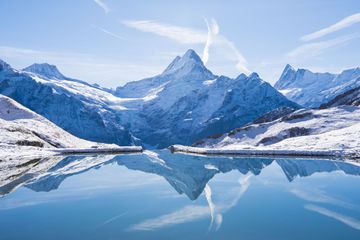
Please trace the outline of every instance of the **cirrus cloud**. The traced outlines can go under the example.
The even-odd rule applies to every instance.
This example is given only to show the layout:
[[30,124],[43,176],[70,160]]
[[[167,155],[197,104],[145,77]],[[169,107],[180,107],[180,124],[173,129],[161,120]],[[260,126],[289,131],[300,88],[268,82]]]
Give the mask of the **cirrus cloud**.
[[237,48],[234,43],[225,37],[219,34],[220,28],[215,19],[212,19],[210,24],[206,20],[208,28],[208,32],[201,30],[193,28],[178,26],[160,22],[151,20],[127,20],[121,21],[121,24],[125,25],[126,27],[133,28],[140,31],[154,34],[171,39],[181,44],[205,44],[203,53],[203,57],[204,63],[208,63],[210,52],[210,45],[221,49],[222,57],[229,59],[236,62],[235,67],[242,72],[249,74],[250,72],[247,65],[248,65],[247,61],[241,52]]
[[360,13],[355,13],[357,14],[354,14],[344,18],[338,22],[332,25],[307,35],[301,37],[301,40],[304,41],[309,41],[314,40],[329,34],[340,30],[348,27],[356,23],[360,22]]

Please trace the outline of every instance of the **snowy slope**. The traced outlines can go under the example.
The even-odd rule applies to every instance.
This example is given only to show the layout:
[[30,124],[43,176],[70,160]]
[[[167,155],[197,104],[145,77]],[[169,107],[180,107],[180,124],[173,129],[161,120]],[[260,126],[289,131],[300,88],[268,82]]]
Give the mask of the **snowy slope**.
[[308,110],[302,109],[294,112],[274,121],[257,124],[253,124],[240,128],[234,130],[217,138],[209,138],[199,142],[195,145],[198,147],[228,149],[249,149],[268,150],[272,149],[279,150],[309,151],[332,150],[349,151],[360,149],[360,108],[355,106],[340,106],[327,109],[315,110]]
[[341,94],[337,96],[330,101],[321,105],[320,108],[326,108],[338,106],[343,105],[347,105],[360,106],[360,87],[356,87]]
[[72,148],[76,147],[81,148],[90,148],[93,146],[102,146],[99,144],[80,139],[68,133],[43,117],[28,109],[6,96],[0,95],[0,150],[2,154],[8,149],[12,149],[18,147],[53,148]]
[[339,74],[323,73],[314,73],[305,69],[300,69],[296,70],[288,64],[284,70],[279,80],[276,82],[275,87],[278,90],[291,100],[305,107],[318,107],[322,104],[332,100],[334,97],[360,85],[360,69],[359,67],[352,69],[345,70]]

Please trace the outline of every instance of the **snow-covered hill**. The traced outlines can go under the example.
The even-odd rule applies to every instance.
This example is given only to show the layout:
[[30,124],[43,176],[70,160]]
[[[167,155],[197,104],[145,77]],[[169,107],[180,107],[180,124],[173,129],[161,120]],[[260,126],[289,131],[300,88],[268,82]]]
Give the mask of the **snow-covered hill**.
[[340,106],[327,109],[322,109],[318,110],[314,109],[302,109],[284,116],[274,121],[266,122],[258,124],[251,124],[241,128],[236,129],[219,137],[205,139],[194,145],[198,147],[228,149],[251,149],[268,150],[272,149],[279,150],[314,151],[322,150],[339,151],[350,151],[360,149],[360,108],[355,106]]
[[247,76],[243,74],[234,79],[223,76],[216,76],[206,68],[198,55],[193,50],[189,50],[181,57],[176,57],[163,73],[154,77],[129,83],[117,89],[114,95],[98,86],[91,85],[79,80],[69,78],[60,73],[56,67],[48,64],[35,64],[20,71],[12,68],[4,62],[0,62],[0,93],[10,97],[48,119],[72,134],[85,139],[99,142],[116,143],[120,145],[141,144],[161,147],[165,147],[175,143],[184,144],[191,144],[195,141],[216,133],[223,133],[252,121],[266,113],[280,107],[298,108],[298,105],[288,100],[268,83],[263,81],[256,73]]
[[70,134],[43,117],[28,109],[11,99],[3,95],[0,95],[0,150],[2,157],[7,154],[19,154],[21,151],[24,155],[26,151],[42,151],[38,148],[90,148],[94,146],[106,146],[96,143],[80,139]]
[[300,69],[296,70],[288,64],[284,70],[280,78],[275,84],[275,88],[285,95],[289,99],[305,107],[318,107],[322,104],[332,100],[334,97],[360,85],[360,69],[359,67],[352,69],[345,70],[339,74],[323,73],[314,73],[305,69]]

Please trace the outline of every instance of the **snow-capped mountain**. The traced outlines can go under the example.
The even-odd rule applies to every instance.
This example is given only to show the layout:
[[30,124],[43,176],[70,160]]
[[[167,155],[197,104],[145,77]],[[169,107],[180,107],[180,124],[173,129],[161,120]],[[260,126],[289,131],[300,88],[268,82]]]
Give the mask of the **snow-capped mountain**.
[[275,88],[285,95],[289,99],[305,107],[318,107],[322,104],[332,100],[334,97],[360,85],[360,69],[359,67],[352,69],[345,70],[339,74],[323,73],[314,73],[305,69],[300,69],[296,70],[290,65],[287,64],[280,78],[275,84]]
[[183,87],[189,83],[193,84],[201,82],[205,80],[211,80],[217,78],[205,67],[200,58],[195,51],[190,49],[181,57],[177,56],[161,74],[154,77],[148,78],[141,80],[127,83],[122,87],[118,87],[115,94],[120,97],[143,97],[148,96],[165,86],[167,83],[176,81],[181,82]]
[[234,79],[223,76],[217,76],[205,67],[199,56],[193,50],[189,50],[181,57],[176,57],[162,73],[154,77],[128,83],[123,87],[119,87],[114,94],[104,90],[99,87],[66,77],[58,71],[56,67],[46,64],[35,64],[20,71],[12,68],[4,62],[0,76],[0,93],[8,96],[16,100],[25,106],[44,116],[67,131],[79,137],[97,142],[116,143],[120,145],[129,145],[134,143],[160,147],[165,147],[175,143],[182,144],[191,144],[197,140],[216,133],[223,133],[252,121],[264,114],[280,107],[298,108],[298,105],[288,100],[268,83],[263,81],[256,73],[247,76],[243,74]]
[[181,57],[176,57],[163,73],[155,77],[129,83],[116,91],[117,96],[122,97],[140,98],[145,99],[139,116],[142,120],[131,124],[132,133],[145,142],[160,147],[165,147],[172,143],[190,144],[199,139],[217,133],[222,133],[251,121],[267,112],[280,107],[287,107],[298,108],[298,105],[288,100],[271,86],[254,73],[249,76],[242,74],[234,79],[223,76],[216,76],[206,68],[198,55],[193,50],[189,50]]
[[31,75],[35,75],[40,78],[51,80],[66,80],[80,83],[90,87],[96,88],[111,93],[113,90],[106,88],[99,86],[101,85],[95,84],[90,84],[84,81],[67,77],[62,74],[55,65],[52,65],[47,63],[43,63],[39,64],[40,63],[35,63],[21,70],[25,72],[31,73]]
[[35,63],[23,69],[22,70],[26,72],[29,72],[41,75],[50,79],[57,79],[61,80],[62,79],[66,79],[66,77],[58,70],[56,66],[45,63],[40,64],[36,63]]
[[[2,61],[0,64],[0,93],[14,99],[18,102],[48,119],[65,130],[81,138],[97,142],[116,143],[122,145],[131,145],[131,137],[128,131],[120,124],[118,112],[127,109],[122,104],[123,100],[103,90],[82,82],[66,78],[62,79],[52,78],[55,73],[57,77],[64,76],[51,68],[50,69],[41,65],[33,65],[25,71],[20,71],[12,68],[7,64]],[[45,71],[46,76],[41,75],[44,69],[49,71]],[[33,71],[37,73],[29,72]]]

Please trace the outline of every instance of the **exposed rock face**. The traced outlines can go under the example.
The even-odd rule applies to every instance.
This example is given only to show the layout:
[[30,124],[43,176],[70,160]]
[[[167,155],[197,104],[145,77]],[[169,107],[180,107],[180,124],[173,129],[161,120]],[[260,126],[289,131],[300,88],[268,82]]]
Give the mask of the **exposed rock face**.
[[341,94],[337,96],[333,99],[327,103],[322,104],[319,109],[323,109],[338,106],[343,105],[347,105],[360,106],[360,87],[355,87],[357,88],[352,89]]

